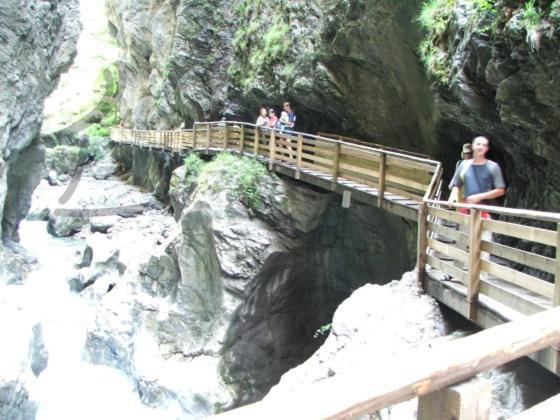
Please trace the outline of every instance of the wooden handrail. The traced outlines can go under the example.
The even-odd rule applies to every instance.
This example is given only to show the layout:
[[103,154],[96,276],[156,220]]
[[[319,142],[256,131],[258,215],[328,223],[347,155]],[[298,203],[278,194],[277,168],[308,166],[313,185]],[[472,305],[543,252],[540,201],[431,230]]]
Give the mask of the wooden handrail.
[[260,402],[219,414],[210,418],[218,420],[284,419],[289,418],[320,419],[348,419],[373,413],[381,409],[452,385],[521,357],[526,356],[560,342],[560,306],[525,318],[497,326],[457,340],[437,343],[427,350],[414,350],[385,366],[384,371],[392,373],[379,382],[378,366],[360,366],[360,371],[352,375],[337,375],[309,385],[303,385],[288,392],[274,394]]
[[[305,138],[319,140],[328,143],[334,144],[338,143],[355,149],[380,153],[385,153],[389,156],[397,157],[416,162],[433,165],[435,168],[439,162],[433,159],[423,158],[411,155],[404,152],[397,152],[359,144],[352,143],[314,135],[308,133],[304,133],[296,131],[289,131],[290,134],[295,135],[301,134]],[[209,124],[217,126],[223,126],[227,124],[245,125],[247,127],[259,128],[254,124],[245,122],[233,121],[214,121],[212,122],[195,122],[194,126],[201,124],[205,125]],[[266,130],[279,132],[279,130],[273,129],[268,129]]]
[[430,155],[414,152],[412,152],[394,147],[371,142],[367,142],[350,137],[337,134],[322,132],[318,132],[317,136],[325,138],[331,138],[355,144],[358,144],[366,146],[373,146],[377,148],[389,151],[393,151],[423,158],[430,158]]
[[452,208],[458,208],[473,209],[508,216],[526,218],[530,218],[536,220],[556,223],[560,223],[560,213],[548,212],[525,209],[509,208],[504,207],[461,203],[455,203],[451,204],[447,201],[427,199],[425,201],[430,204]]

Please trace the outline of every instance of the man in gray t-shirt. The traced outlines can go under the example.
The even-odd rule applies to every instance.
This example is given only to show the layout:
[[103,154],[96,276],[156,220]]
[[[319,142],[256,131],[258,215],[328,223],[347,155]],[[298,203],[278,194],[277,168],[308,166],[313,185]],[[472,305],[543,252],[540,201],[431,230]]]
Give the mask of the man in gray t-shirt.
[[459,187],[464,187],[464,202],[471,204],[481,204],[492,205],[496,204],[495,199],[505,194],[506,186],[501,170],[498,164],[485,158],[489,148],[489,142],[487,138],[483,137],[478,137],[473,140],[472,146],[473,150],[473,159],[463,161],[457,168],[450,184],[452,191],[449,199],[449,203],[458,202]]

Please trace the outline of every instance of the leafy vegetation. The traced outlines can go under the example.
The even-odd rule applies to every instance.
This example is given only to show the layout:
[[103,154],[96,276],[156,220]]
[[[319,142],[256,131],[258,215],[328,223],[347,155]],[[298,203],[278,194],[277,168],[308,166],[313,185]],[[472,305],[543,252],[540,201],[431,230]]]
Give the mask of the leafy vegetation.
[[[270,13],[269,5],[261,0],[256,1],[240,0],[234,9],[238,17],[247,24],[239,26],[234,36],[233,44],[237,58],[228,69],[228,75],[236,82],[244,88],[248,88],[257,77],[265,75],[271,66],[284,65],[292,42],[290,34],[290,27],[286,15]],[[293,67],[284,70],[283,76],[290,75]],[[288,2],[280,0],[279,7],[287,6]],[[271,19],[266,18],[270,15]]]
[[118,93],[118,70],[113,64],[101,70],[99,77],[103,80],[103,85],[105,89],[105,94],[95,108],[101,115],[101,119],[100,121],[89,126],[85,131],[88,136],[93,137],[108,137],[109,135],[110,128],[116,125],[120,122],[120,118],[118,115],[115,99]]
[[86,150],[89,156],[93,156],[95,160],[100,160],[104,158],[107,154],[109,146],[109,142],[107,139],[99,137],[94,137],[89,139],[89,144]]
[[450,64],[447,52],[446,36],[448,25],[453,15],[454,8],[457,0],[427,0],[422,5],[420,13],[417,18],[420,25],[426,30],[427,34],[423,41],[419,44],[419,51],[420,57],[429,75],[442,84],[446,84],[449,82]]
[[536,5],[534,0],[528,0],[525,4],[522,12],[520,16],[520,22],[526,33],[526,41],[532,50],[538,50],[540,45],[541,36],[540,27],[544,14]]
[[[255,158],[249,157],[238,157],[226,152],[218,154],[210,163],[205,165],[199,180],[201,184],[205,184],[212,189],[217,190],[225,189],[230,198],[239,200],[249,209],[256,210],[262,205],[259,189],[266,177],[271,176],[265,166]],[[211,174],[218,174],[220,178],[227,181],[218,186],[217,184],[208,185]]]
[[76,168],[78,166],[86,162],[88,155],[87,149],[74,146],[60,145],[53,148],[47,149],[46,160],[49,168],[53,169],[58,173],[72,173]]
[[316,338],[320,336],[322,336],[329,333],[332,328],[332,323],[328,323],[328,324],[323,325],[316,330],[314,334],[314,338]]
[[185,180],[186,188],[188,188],[196,181],[200,174],[205,164],[205,163],[200,157],[198,153],[191,153],[184,159],[185,173]]

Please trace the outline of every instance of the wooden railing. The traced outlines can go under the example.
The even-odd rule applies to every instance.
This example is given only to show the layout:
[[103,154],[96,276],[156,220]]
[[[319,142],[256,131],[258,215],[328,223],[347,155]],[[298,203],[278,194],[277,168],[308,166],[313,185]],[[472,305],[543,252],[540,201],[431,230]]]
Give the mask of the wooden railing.
[[[373,413],[383,408],[417,397],[429,396],[433,392],[463,381],[483,372],[543,349],[560,341],[560,308],[555,308],[516,321],[500,325],[460,339],[436,344],[426,351],[413,350],[410,354],[403,354],[397,361],[389,363],[383,367],[384,376],[381,382],[377,365],[360,366],[360,371],[353,375],[339,375],[283,393],[274,394],[260,402],[214,416],[216,420],[240,419],[245,420],[262,419],[349,419]],[[436,420],[447,418],[485,420],[488,416],[475,416],[472,411],[459,413],[460,408],[456,400],[449,404],[443,404],[439,407],[455,405],[458,412],[419,414],[419,420]],[[471,393],[470,398],[478,399],[484,397],[478,393]],[[476,401],[471,401],[470,407],[476,407]]]
[[[560,304],[560,214],[490,206],[457,204],[456,207],[470,209],[470,215],[465,215],[448,209],[447,202],[427,200],[422,204],[419,213],[419,239],[418,266],[419,274],[423,279],[428,264],[463,284],[467,288],[468,318],[475,320],[477,304],[481,293],[523,314],[531,314]],[[498,234],[525,242],[526,248],[545,250],[541,252],[523,250],[499,243],[490,238]],[[537,222],[546,223],[556,227],[556,230],[537,227],[524,223],[496,220],[496,216],[515,218],[533,223]],[[487,212],[493,215],[493,219],[482,218],[482,212]],[[554,284],[540,277],[555,278]],[[500,287],[504,284],[514,285],[513,289]],[[531,246],[531,244],[539,244],[544,246]]]
[[378,206],[383,207],[385,193],[390,193],[419,202],[426,198],[436,198],[441,175],[441,164],[433,160],[410,155],[403,151],[388,150],[297,132],[282,132],[277,130],[263,129],[251,124],[239,122],[210,122],[208,123],[195,123],[193,130],[167,131],[135,130],[119,128],[112,129],[111,138],[116,141],[144,147],[163,147],[169,150],[178,151],[190,149],[211,151],[220,150],[227,150],[261,157],[267,160],[271,170],[276,163],[294,165],[298,180],[302,170],[314,171],[331,177],[331,189],[335,189],[339,179],[353,181],[363,186],[378,189]]

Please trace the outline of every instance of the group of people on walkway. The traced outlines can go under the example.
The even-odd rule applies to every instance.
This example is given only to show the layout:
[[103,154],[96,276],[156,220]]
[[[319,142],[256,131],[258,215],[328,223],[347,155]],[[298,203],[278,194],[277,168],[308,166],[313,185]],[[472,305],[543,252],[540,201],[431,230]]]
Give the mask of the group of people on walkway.
[[261,107],[259,110],[259,114],[256,122],[256,126],[271,129],[276,129],[282,131],[294,131],[297,117],[291,106],[290,102],[283,102],[283,109],[279,117],[278,117],[274,108]]

